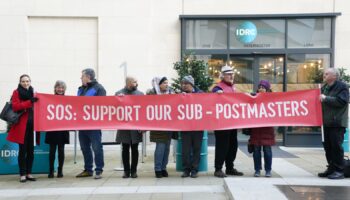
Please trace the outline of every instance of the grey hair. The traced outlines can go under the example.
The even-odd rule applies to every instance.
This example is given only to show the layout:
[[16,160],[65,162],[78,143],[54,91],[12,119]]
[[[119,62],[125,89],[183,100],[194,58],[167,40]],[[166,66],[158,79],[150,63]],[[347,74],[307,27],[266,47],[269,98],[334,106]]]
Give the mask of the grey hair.
[[95,78],[95,73],[94,69],[90,68],[85,68],[87,69],[82,70],[82,74],[83,73],[91,78],[90,79],[90,80],[94,80]]
[[54,86],[54,89],[61,86],[62,87],[63,87],[65,91],[67,87],[65,82],[60,80],[57,80]]
[[331,67],[333,68],[328,68],[328,72],[329,71],[335,75],[338,80],[340,77],[340,72],[338,68]]

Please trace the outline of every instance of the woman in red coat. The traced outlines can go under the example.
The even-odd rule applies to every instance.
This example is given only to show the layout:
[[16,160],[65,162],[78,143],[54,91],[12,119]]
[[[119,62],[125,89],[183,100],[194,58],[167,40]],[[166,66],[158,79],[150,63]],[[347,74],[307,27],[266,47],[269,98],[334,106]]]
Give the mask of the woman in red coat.
[[31,175],[33,162],[34,158],[34,149],[33,112],[33,103],[39,100],[33,96],[33,89],[31,86],[31,81],[29,75],[21,75],[20,78],[20,82],[17,89],[14,91],[11,99],[12,103],[12,107],[15,112],[19,112],[24,111],[18,123],[12,125],[9,131],[7,139],[12,142],[19,144],[18,162],[19,168],[20,178],[20,182],[33,181],[37,180]]
[[[260,170],[262,169],[261,154],[261,149],[263,149],[264,155],[264,160],[265,176],[267,177],[271,177],[272,157],[272,153],[271,146],[275,144],[275,140],[274,129],[273,127],[262,127],[260,128],[255,128],[251,129],[251,133],[249,141],[249,144],[254,146],[253,156],[254,160],[254,165],[255,171],[254,176],[256,177],[260,177]],[[258,89],[258,93],[268,92],[272,92],[270,88],[270,83],[266,80],[262,80],[259,82]]]

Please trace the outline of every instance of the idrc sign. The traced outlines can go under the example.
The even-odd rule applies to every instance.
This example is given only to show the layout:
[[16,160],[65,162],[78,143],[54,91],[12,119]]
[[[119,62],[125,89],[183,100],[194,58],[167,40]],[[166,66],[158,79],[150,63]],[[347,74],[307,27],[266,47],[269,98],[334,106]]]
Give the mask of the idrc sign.
[[253,42],[257,36],[257,29],[255,25],[255,24],[250,21],[246,21],[240,24],[239,25],[236,30],[235,33],[237,40],[243,43],[243,44],[247,44]]
[[[19,172],[18,163],[18,148],[19,150],[18,144],[9,142],[6,139],[7,133],[0,133],[0,174],[16,174]],[[34,154],[33,173],[47,173],[48,171],[48,166],[49,162],[48,158],[49,150],[49,145],[48,145],[43,142],[38,146],[35,146],[34,150]],[[41,135],[41,141],[44,141],[45,137],[45,132],[39,135]]]

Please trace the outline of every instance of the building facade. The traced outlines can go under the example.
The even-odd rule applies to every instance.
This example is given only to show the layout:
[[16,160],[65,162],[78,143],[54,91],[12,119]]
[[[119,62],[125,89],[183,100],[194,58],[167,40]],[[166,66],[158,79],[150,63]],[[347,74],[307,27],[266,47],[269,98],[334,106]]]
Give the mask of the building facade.
[[[192,52],[197,58],[207,60],[209,73],[217,80],[219,68],[226,63],[235,68],[237,87],[240,92],[249,92],[255,90],[256,84],[261,78],[271,80],[274,91],[287,91],[313,88],[317,88],[322,79],[319,72],[328,67],[340,67],[349,68],[347,57],[350,53],[350,44],[347,40],[350,30],[347,22],[350,18],[350,2],[339,0],[295,0],[289,1],[267,0],[263,1],[255,0],[238,1],[234,0],[175,0],[169,1],[151,0],[3,0],[0,3],[0,67],[3,76],[0,81],[0,105],[9,100],[12,90],[17,87],[19,76],[24,73],[30,74],[35,91],[52,94],[54,82],[59,79],[67,82],[68,88],[67,95],[75,95],[80,83],[80,73],[83,68],[90,67],[96,70],[98,79],[106,88],[108,95],[113,95],[115,91],[123,87],[125,73],[138,77],[140,90],[145,90],[151,86],[152,77],[162,75],[170,77],[176,76],[172,67],[174,62],[178,61],[184,52]],[[280,127],[275,129],[279,138],[287,145],[296,146],[310,146],[319,144],[320,131],[318,127]],[[0,129],[5,130],[5,124],[1,122]]]

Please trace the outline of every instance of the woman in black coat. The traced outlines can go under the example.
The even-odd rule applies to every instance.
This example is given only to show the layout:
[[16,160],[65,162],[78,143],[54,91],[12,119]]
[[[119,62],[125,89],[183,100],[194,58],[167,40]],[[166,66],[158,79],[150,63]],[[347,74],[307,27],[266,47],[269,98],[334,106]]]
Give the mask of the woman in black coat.
[[[49,144],[50,146],[49,159],[49,171],[48,178],[53,178],[54,176],[54,164],[56,152],[56,149],[58,149],[58,169],[57,178],[62,178],[63,176],[63,170],[62,172],[65,156],[64,154],[65,144],[69,144],[69,131],[53,131],[51,132],[47,132],[46,134],[45,143]],[[66,86],[65,82],[61,81],[56,81],[54,88],[55,95],[63,95],[65,94]]]

